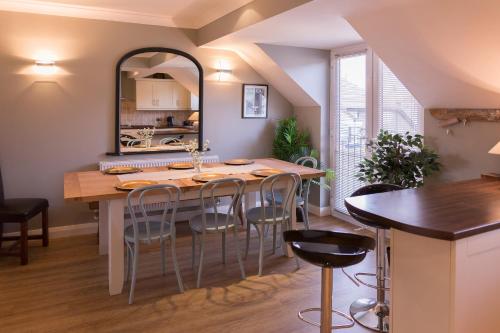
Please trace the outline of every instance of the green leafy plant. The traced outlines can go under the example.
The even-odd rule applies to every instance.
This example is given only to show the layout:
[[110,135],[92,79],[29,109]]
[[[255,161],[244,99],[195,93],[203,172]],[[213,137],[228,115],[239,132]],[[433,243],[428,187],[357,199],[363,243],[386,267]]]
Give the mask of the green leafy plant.
[[403,135],[381,130],[376,139],[375,139],[367,145],[371,151],[371,158],[365,158],[359,165],[359,172],[356,176],[360,181],[371,183],[389,183],[398,185],[407,188],[421,187],[424,183],[424,178],[435,172],[440,171],[439,155],[429,148],[424,145],[424,137],[420,135],[410,135],[408,132]]
[[[279,121],[276,131],[272,150],[273,156],[279,159],[295,163],[299,158],[309,156],[319,160],[319,152],[311,147],[310,140],[310,134],[305,131],[301,131],[298,127],[296,118],[292,116]],[[322,182],[318,179],[313,180],[313,183],[324,188],[330,189],[329,183],[334,179],[334,171],[326,166],[324,163],[319,163],[318,169],[325,171],[326,175],[324,178],[326,182]]]
[[273,156],[281,160],[291,161],[293,156],[297,155],[304,156],[310,152],[310,137],[309,133],[300,130],[298,127],[297,121],[295,117],[289,117],[279,121],[276,130],[272,151]]

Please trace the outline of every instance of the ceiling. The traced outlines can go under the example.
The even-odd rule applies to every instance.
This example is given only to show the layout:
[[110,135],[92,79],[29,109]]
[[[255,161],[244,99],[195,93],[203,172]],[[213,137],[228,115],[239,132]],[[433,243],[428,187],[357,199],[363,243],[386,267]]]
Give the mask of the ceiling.
[[229,13],[253,1],[254,0],[151,0],[54,0],[47,1],[37,0],[24,0],[25,3],[55,4],[60,4],[72,6],[85,6],[113,11],[123,11],[132,13],[138,15],[146,15],[163,16],[167,18],[177,27],[197,29],[211,22],[216,19]]
[[322,49],[328,49],[362,42],[363,40],[348,22],[343,18],[335,1],[329,0],[315,0],[289,10],[233,33],[210,43],[207,46],[221,48],[232,48],[229,46],[239,43],[248,42],[281,45]]

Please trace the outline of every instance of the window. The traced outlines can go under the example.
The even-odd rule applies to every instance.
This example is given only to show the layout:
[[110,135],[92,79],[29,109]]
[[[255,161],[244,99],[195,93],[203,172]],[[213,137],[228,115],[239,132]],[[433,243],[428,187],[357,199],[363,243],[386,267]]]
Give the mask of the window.
[[369,50],[355,50],[347,54],[335,55],[332,61],[334,65],[333,88],[334,101],[332,111],[333,125],[331,129],[333,141],[331,145],[336,176],[332,193],[332,207],[334,212],[347,213],[344,203],[344,199],[349,196],[358,188],[365,185],[355,178],[360,161],[367,155],[366,140],[375,136],[382,129],[395,133],[403,133],[407,132],[423,134],[423,108],[387,66]]
[[408,132],[412,134],[423,134],[423,108],[413,96],[384,63],[378,60],[378,101],[377,105],[379,112],[379,119],[378,128],[401,134]]

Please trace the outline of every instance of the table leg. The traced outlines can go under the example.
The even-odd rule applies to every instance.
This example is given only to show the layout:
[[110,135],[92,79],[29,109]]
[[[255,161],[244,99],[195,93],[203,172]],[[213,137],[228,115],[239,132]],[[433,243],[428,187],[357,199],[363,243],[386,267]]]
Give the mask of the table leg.
[[114,295],[121,294],[122,292],[124,280],[124,209],[125,203],[124,199],[107,200],[108,239],[108,268],[109,290],[110,295]]
[[99,235],[99,255],[106,255],[108,252],[108,227],[109,223],[108,218],[109,210],[108,205],[108,201],[99,201],[99,231],[98,229]]

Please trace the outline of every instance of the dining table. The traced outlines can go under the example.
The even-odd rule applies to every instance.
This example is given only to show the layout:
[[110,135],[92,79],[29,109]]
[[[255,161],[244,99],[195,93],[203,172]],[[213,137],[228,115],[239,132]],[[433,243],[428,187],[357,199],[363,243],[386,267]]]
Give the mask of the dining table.
[[[99,171],[68,172],[64,174],[64,197],[66,201],[87,203],[94,202],[99,202],[99,254],[108,256],[108,282],[110,295],[122,294],[124,282],[124,237],[125,217],[128,192],[116,188],[121,183],[128,180],[151,180],[161,184],[173,184],[179,187],[181,191],[181,200],[191,200],[199,198],[199,190],[204,183],[191,179],[197,172],[193,170],[171,170],[166,167],[157,167],[153,168],[144,168],[142,172],[125,175],[112,175]],[[272,158],[252,159],[252,164],[246,165],[227,165],[223,163],[217,163],[203,164],[201,172],[216,172],[228,177],[236,177],[244,180],[246,184],[244,205],[246,210],[257,204],[257,194],[262,178],[251,174],[256,169],[276,169],[282,172],[298,173],[302,179],[312,179],[325,176],[324,171]],[[292,229],[296,228],[296,203],[294,199],[291,214],[291,223]],[[284,251],[287,256],[293,256],[292,251],[285,244]],[[158,197],[158,203],[162,198]],[[152,202],[156,201],[153,196]]]

